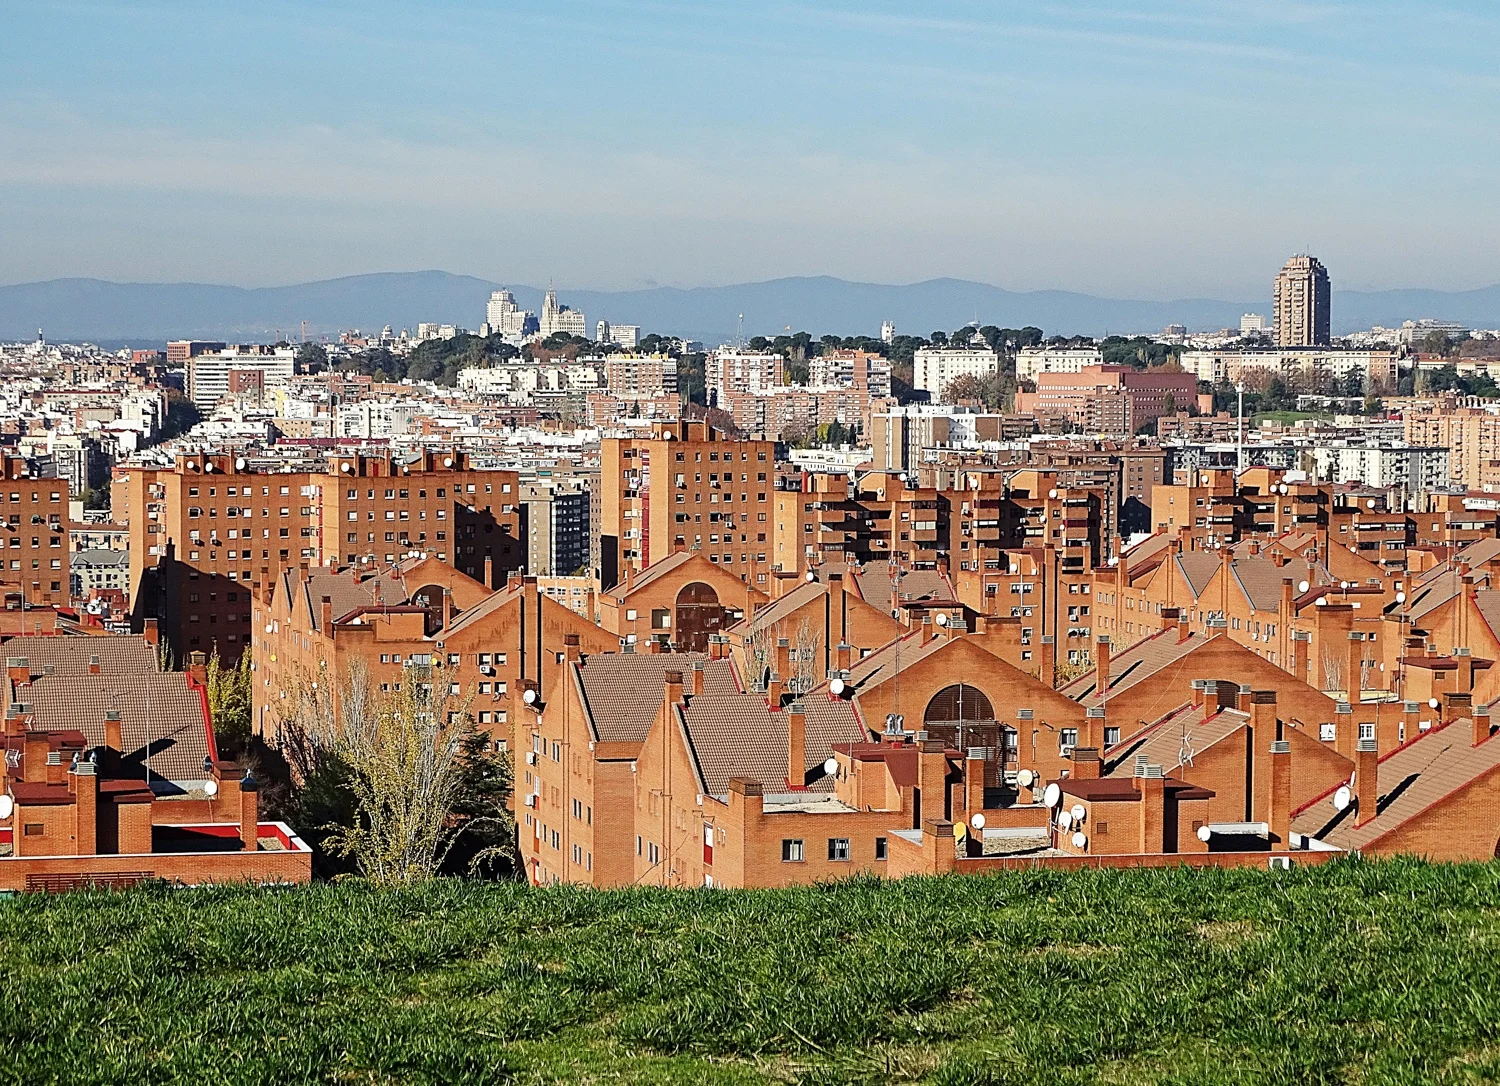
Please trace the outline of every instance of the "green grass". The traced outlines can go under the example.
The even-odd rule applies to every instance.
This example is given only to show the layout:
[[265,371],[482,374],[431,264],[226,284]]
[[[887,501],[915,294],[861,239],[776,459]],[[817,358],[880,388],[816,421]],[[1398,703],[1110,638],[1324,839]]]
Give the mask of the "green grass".
[[791,891],[598,892],[445,882],[397,893],[349,883],[279,891],[150,889],[0,900],[0,1082],[204,1084],[325,1082],[878,1083],[1474,1083],[1500,1080],[1500,867],[1346,862],[1282,873],[1260,870],[1027,872],[986,878],[855,882]]

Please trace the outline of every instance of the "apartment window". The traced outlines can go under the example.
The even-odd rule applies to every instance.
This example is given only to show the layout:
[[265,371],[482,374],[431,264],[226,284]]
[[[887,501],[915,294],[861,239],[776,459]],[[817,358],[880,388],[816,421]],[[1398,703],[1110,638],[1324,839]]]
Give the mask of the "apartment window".
[[887,851],[888,839],[884,836],[875,838],[875,859],[878,861],[883,861],[887,859]]
[[830,838],[827,843],[828,851],[828,861],[833,862],[847,862],[850,858],[850,842],[848,838]]
[[1104,730],[1104,740],[1106,747],[1113,746],[1119,743],[1121,738],[1120,727],[1106,727]]
[[804,842],[800,839],[782,839],[782,863],[799,863],[804,861]]
[[1078,731],[1074,728],[1065,728],[1059,730],[1059,736],[1060,746],[1065,747],[1073,747],[1077,745],[1078,739]]

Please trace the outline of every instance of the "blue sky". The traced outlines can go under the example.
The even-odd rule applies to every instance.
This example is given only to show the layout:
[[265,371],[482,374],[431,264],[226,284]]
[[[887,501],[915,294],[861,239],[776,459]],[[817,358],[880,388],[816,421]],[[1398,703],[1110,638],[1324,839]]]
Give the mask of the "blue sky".
[[1320,254],[1340,288],[1473,287],[1499,282],[1500,4],[1241,0],[1076,3],[934,0],[923,3],[712,3],[429,0],[0,2],[0,283],[84,274],[114,279],[274,284],[370,271],[439,268],[503,281],[601,288],[728,283],[800,273],[899,283],[948,274],[1017,289],[1061,288],[1132,297],[1260,297],[1285,256],[1302,249]]

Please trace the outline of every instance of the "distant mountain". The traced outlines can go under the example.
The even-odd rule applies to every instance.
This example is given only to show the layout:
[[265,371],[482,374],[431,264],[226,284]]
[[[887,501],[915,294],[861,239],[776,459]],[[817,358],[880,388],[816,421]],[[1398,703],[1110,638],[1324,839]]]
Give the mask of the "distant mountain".
[[[787,328],[820,334],[877,334],[883,320],[894,320],[899,331],[917,334],[953,329],[971,320],[1004,326],[1038,325],[1052,335],[1153,331],[1176,322],[1198,331],[1236,326],[1243,312],[1269,313],[1269,302],[1202,299],[1151,301],[1110,299],[1066,291],[1015,292],[972,281],[944,278],[904,285],[860,283],[822,276],[785,278],[730,286],[685,289],[665,287],[619,292],[560,290],[560,301],[584,312],[591,328],[598,318],[716,343],[732,339],[743,313],[746,336],[776,334]],[[64,279],[0,287],[0,340],[29,339],[41,327],[50,339],[151,344],[177,337],[261,342],[280,334],[295,339],[305,319],[311,332],[325,336],[350,327],[375,332],[387,324],[398,330],[429,321],[475,328],[482,322],[487,295],[502,284],[436,271],[360,275],[283,287],[247,288],[201,284],[116,283],[92,279]],[[1334,330],[1341,333],[1423,317],[1460,321],[1478,327],[1500,327],[1500,285],[1460,293],[1416,289],[1375,292],[1334,291]],[[539,310],[543,292],[537,287],[508,284],[523,307]]]

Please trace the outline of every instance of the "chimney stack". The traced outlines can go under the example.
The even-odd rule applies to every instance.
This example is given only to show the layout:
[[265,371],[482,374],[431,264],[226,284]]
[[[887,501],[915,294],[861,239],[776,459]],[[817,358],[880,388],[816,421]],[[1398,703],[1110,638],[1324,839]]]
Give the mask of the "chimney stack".
[[790,660],[790,651],[788,638],[777,638],[775,649],[775,672],[782,677],[791,675]]
[[781,677],[779,672],[773,672],[769,679],[767,690],[767,705],[771,712],[780,712],[782,707],[783,686]]
[[119,710],[105,710],[105,746],[117,752],[123,752],[122,725]]
[[[1267,798],[1268,813],[1267,818],[1271,840],[1271,849],[1275,852],[1289,851],[1290,845],[1291,793],[1291,769],[1290,742],[1283,740],[1277,740],[1269,744],[1269,794]],[[1257,743],[1261,742],[1261,737],[1257,734]]]
[[95,763],[80,753],[70,770],[70,790],[75,794],[75,851],[77,855],[93,855],[97,853],[97,835],[98,823],[97,808],[98,786]]
[[1140,794],[1140,813],[1137,853],[1144,855],[1154,855],[1164,852],[1165,836],[1165,784],[1162,768],[1159,764],[1137,764],[1132,782],[1135,788]]
[[670,705],[682,704],[684,691],[683,675],[680,670],[669,670],[664,673],[665,691],[665,700]]
[[1111,638],[1107,635],[1098,635],[1096,639],[1095,657],[1096,661],[1096,691],[1101,697],[1107,693],[1110,674],[1111,652]]
[[794,790],[805,788],[807,768],[806,763],[806,731],[804,710],[800,701],[794,701],[788,706],[787,715],[788,739],[788,768],[787,783]]
[[1051,635],[1043,635],[1041,639],[1041,658],[1039,679],[1041,683],[1050,689],[1055,688],[1055,637]]
[[244,851],[258,851],[258,783],[248,769],[239,783],[241,840]]
[[705,668],[704,662],[700,660],[694,660],[691,666],[691,689],[694,696],[702,695],[704,690]]
[[1355,790],[1357,809],[1354,823],[1356,827],[1364,825],[1378,814],[1378,766],[1379,758],[1376,740],[1362,739],[1357,742],[1355,757]]
[[100,675],[102,670],[100,658],[97,654],[92,654],[89,659],[88,670],[88,674],[93,675]]
[[320,631],[326,636],[331,636],[333,625],[333,617],[332,600],[330,595],[322,595],[320,602]]
[[580,639],[577,633],[566,633],[563,638],[565,662],[574,663],[580,659]]
[[1473,745],[1477,746],[1490,738],[1491,732],[1490,710],[1488,706],[1478,706],[1473,709],[1472,719],[1473,725]]
[[1348,635],[1348,652],[1346,670],[1347,699],[1352,707],[1360,705],[1363,683],[1364,633],[1352,631]]
[[852,647],[848,643],[840,642],[836,648],[836,667],[841,671],[847,672],[850,668],[851,664]]

